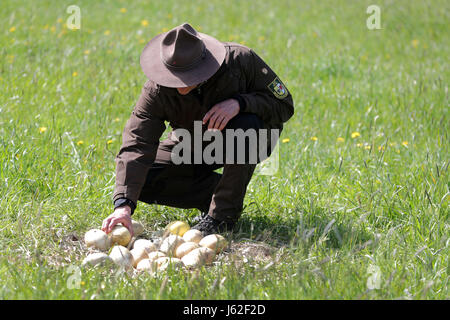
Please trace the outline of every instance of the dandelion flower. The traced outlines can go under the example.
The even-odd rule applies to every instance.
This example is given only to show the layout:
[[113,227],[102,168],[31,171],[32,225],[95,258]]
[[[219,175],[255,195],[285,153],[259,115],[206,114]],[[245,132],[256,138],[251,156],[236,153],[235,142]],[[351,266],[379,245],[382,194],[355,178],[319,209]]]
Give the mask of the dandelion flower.
[[104,35],[108,36],[108,34],[109,36],[111,32],[110,31],[110,30],[106,30],[104,33]]
[[383,146],[379,146],[378,149],[378,151],[384,151],[385,149],[385,147]]
[[282,143],[286,143],[290,141],[290,139],[288,138],[286,138],[282,140]]
[[370,145],[366,145],[364,148],[367,150],[370,150],[371,148],[371,146]]
[[112,139],[108,140],[107,143],[108,145],[114,142],[113,141]]
[[315,136],[314,136],[310,138],[312,141],[316,141],[319,139]]
[[144,20],[141,21],[141,25],[145,27],[146,26],[148,26],[149,22],[148,21],[144,19]]
[[40,127],[39,130],[40,133],[43,133],[47,131],[47,127]]
[[120,120],[118,117],[114,119],[114,122],[119,122]]
[[81,140],[76,143],[78,146],[84,144],[84,141]]
[[351,136],[353,139],[356,138],[360,137],[360,133],[358,132],[353,132],[351,135]]
[[72,73],[72,76],[75,77],[79,74],[75,71],[75,72]]
[[89,55],[90,54],[90,50],[85,50],[84,53],[85,55]]
[[344,138],[340,137],[338,137],[337,140],[337,142],[343,142],[346,140]]
[[361,143],[356,144],[357,147],[362,147],[364,145]]
[[63,19],[62,18],[58,18],[57,21],[57,23],[62,23],[63,21]]
[[125,8],[121,8],[120,11],[122,13],[126,13],[127,11],[127,9]]
[[10,32],[15,32],[16,30],[16,26],[15,28],[14,26],[10,28],[9,31]]
[[409,145],[408,141],[403,141],[402,144],[403,146],[408,147],[408,143]]

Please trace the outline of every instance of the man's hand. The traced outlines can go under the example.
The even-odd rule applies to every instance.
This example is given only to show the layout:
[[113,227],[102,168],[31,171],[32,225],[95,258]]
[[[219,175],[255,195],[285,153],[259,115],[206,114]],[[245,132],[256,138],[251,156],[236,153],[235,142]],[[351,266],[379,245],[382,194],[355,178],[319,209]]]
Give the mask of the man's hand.
[[203,119],[203,124],[206,124],[209,120],[208,129],[217,129],[222,130],[232,118],[238,114],[240,110],[239,102],[235,99],[228,99],[213,106],[205,115]]
[[107,233],[110,233],[115,225],[119,223],[120,223],[128,229],[132,237],[133,237],[133,232],[131,216],[131,208],[128,206],[123,206],[115,209],[114,213],[113,213],[104,220],[102,226],[102,230]]

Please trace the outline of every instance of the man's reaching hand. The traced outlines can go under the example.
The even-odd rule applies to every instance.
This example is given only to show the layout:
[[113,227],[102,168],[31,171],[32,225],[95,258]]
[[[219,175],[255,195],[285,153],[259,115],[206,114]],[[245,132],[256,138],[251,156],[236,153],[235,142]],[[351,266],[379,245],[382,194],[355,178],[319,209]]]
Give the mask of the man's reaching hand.
[[114,213],[113,213],[104,220],[102,226],[102,230],[106,233],[110,233],[115,225],[119,223],[120,223],[128,229],[131,235],[132,236],[133,236],[133,232],[131,216],[131,208],[128,206],[123,206],[115,209]]

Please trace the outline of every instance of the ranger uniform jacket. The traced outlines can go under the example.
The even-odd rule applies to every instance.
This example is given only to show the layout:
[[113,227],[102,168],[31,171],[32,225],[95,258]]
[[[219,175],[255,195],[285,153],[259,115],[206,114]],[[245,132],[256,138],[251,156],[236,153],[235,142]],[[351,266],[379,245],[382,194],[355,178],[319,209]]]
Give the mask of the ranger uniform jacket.
[[153,163],[157,152],[161,137],[166,128],[165,121],[169,123],[172,129],[182,128],[192,131],[194,127],[194,121],[201,121],[208,110],[218,103],[230,98],[235,98],[240,102],[241,111],[258,115],[267,129],[275,128],[282,130],[284,122],[291,118],[294,112],[293,100],[291,95],[280,79],[268,65],[252,50],[242,45],[234,43],[224,43],[227,53],[224,61],[217,72],[197,89],[200,95],[191,93],[181,96],[176,89],[160,86],[150,80],[145,83],[141,94],[123,131],[122,147],[116,157],[116,183],[112,201],[122,198],[130,199],[135,205],[138,201],[141,190],[145,182],[148,170]]

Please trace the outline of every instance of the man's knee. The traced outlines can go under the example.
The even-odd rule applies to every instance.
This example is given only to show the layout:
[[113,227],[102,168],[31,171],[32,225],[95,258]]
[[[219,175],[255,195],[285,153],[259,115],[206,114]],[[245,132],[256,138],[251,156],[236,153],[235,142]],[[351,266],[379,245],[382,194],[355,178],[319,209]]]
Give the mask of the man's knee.
[[252,129],[258,130],[263,128],[263,122],[257,115],[249,113],[240,113],[230,120],[225,128],[228,129],[241,129],[245,130]]

